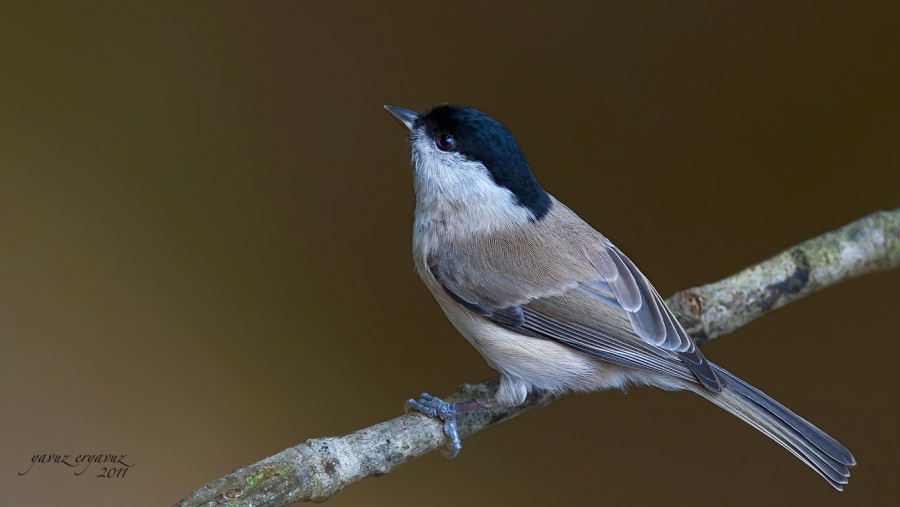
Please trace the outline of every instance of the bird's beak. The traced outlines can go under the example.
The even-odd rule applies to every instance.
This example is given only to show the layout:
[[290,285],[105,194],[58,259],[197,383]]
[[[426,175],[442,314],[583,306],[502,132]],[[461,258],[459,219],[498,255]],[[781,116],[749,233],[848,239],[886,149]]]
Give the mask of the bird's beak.
[[412,110],[398,106],[384,105],[384,107],[395,119],[409,130],[412,130],[415,121],[419,118],[419,114]]

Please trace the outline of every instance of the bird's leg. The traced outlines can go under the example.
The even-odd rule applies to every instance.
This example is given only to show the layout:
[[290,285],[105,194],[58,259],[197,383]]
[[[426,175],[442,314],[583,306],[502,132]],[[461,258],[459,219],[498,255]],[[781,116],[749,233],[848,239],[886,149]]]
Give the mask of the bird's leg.
[[448,444],[448,449],[442,452],[449,458],[455,458],[461,449],[461,440],[458,432],[456,419],[457,415],[474,411],[495,405],[489,401],[475,400],[453,403],[448,403],[427,393],[422,393],[418,400],[411,399],[406,402],[405,406],[407,411],[414,410],[431,417],[440,418],[444,423],[444,431],[450,440]]

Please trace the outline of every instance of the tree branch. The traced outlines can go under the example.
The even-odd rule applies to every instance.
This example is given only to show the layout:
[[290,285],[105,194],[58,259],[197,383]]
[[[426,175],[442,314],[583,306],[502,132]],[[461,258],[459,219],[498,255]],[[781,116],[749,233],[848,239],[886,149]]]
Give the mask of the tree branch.
[[[840,228],[799,244],[767,260],[720,281],[676,293],[666,302],[698,344],[731,332],[767,313],[845,279],[876,271],[891,269],[900,265],[900,212],[900,208],[887,212],[877,212]],[[185,507],[224,505],[233,506],[282,506],[301,501],[324,501],[348,485],[369,476],[386,474],[398,465],[439,448],[446,443],[442,422],[418,413],[410,413],[342,436],[312,439],[217,479],[195,491],[175,505]],[[459,433],[463,438],[534,408],[546,405],[560,398],[546,393],[535,393],[520,407],[485,409],[458,417]],[[453,401],[491,398],[498,386],[498,378],[484,383],[464,386],[446,400]]]
[[719,336],[727,334],[772,311],[846,279],[877,271],[892,269],[900,265],[900,208],[890,211],[876,212],[842,227],[796,245],[765,261],[717,282],[680,291],[666,301],[696,343],[703,344]]

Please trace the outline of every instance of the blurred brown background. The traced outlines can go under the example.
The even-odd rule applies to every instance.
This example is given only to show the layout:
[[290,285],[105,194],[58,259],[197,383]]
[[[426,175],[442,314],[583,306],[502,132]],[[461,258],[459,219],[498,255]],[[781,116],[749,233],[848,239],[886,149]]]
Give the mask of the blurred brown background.
[[[447,322],[413,271],[409,246],[413,197],[405,134],[381,108],[385,102],[419,109],[442,102],[472,104],[501,120],[516,134],[542,184],[630,253],[663,293],[721,278],[797,242],[879,210],[900,206],[900,33],[896,8],[834,3],[649,2],[632,5],[418,2],[395,3],[215,2],[141,6],[112,3],[76,8],[47,3],[4,12],[0,34],[0,430],[0,488],[8,505],[168,505],[214,478],[311,437],[341,434],[400,414],[403,400],[424,390],[439,394],[495,375]],[[900,273],[894,271],[851,281],[791,306],[703,348],[709,357],[766,391],[844,442],[860,460],[847,491],[840,495],[790,454],[698,397],[643,389],[576,396],[466,440],[458,460],[428,455],[385,476],[352,486],[331,500],[333,505],[772,505],[878,505],[897,498],[898,415],[896,386]],[[135,464],[125,479],[102,479],[43,464],[20,476],[33,454],[50,453],[126,453]]]

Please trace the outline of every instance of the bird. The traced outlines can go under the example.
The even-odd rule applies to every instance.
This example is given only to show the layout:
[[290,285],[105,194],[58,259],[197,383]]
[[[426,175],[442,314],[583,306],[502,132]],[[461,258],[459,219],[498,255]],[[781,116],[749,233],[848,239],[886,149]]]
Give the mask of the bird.
[[407,402],[407,407],[443,421],[451,458],[462,448],[455,420],[460,413],[497,406],[512,407],[522,404],[530,393],[541,390],[557,393],[623,389],[634,384],[694,392],[754,427],[796,456],[838,490],[842,490],[857,460],[842,444],[754,387],[705,358],[647,278],[619,248],[540,186],[515,138],[499,121],[469,106],[443,104],[421,112],[393,105],[383,106],[406,129],[409,138],[415,196],[412,244],[416,271],[452,324],[500,375],[499,387],[492,398],[449,403],[427,393]]

